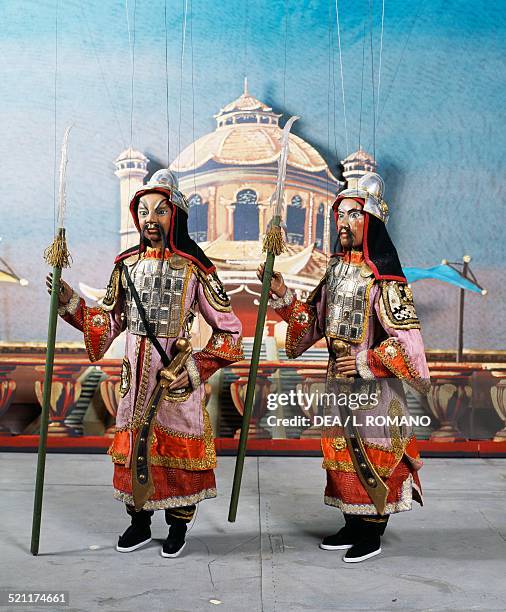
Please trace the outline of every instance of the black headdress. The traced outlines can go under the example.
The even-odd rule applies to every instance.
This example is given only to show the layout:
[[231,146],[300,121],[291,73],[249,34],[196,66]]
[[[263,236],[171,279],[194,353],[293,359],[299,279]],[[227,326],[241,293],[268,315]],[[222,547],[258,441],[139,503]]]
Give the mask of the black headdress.
[[[363,247],[364,259],[371,269],[374,275],[377,280],[395,280],[405,283],[407,282],[402,269],[396,249],[390,238],[384,222],[376,216],[364,210],[365,219],[364,224]],[[363,198],[355,197],[348,195],[339,194],[335,201],[333,206],[335,221],[337,226],[338,207],[340,202],[346,198],[352,199],[359,203],[364,209],[365,201]],[[343,256],[344,254],[339,238],[337,239],[334,256]]]

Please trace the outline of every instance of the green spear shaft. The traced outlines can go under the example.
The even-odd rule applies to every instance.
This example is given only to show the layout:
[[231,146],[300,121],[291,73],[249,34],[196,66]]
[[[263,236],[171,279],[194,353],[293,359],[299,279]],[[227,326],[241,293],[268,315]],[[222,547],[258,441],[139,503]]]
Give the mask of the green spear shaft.
[[278,174],[277,187],[273,197],[275,205],[275,212],[265,239],[263,250],[267,252],[262,281],[262,288],[259,305],[245,401],[243,413],[240,437],[235,467],[232,492],[228,518],[228,522],[235,522],[236,518],[250,423],[254,400],[259,360],[263,337],[270,286],[273,272],[275,257],[286,249],[281,232],[281,212],[288,155],[288,138],[291,127],[298,118],[294,116],[288,120],[283,130],[281,151],[278,166]]
[[[37,466],[31,540],[31,554],[38,555],[40,533],[45,467],[47,438],[52,381],[57,324],[59,286],[61,274],[61,267],[53,266],[53,279],[51,292],[47,344],[42,407],[40,427]],[[64,229],[60,227],[59,231],[64,239]]]
[[47,263],[53,268],[49,316],[45,371],[43,387],[43,397],[40,424],[38,453],[31,540],[31,552],[34,556],[38,554],[39,548],[45,468],[48,426],[51,395],[58,312],[60,283],[62,268],[70,267],[71,259],[66,242],[65,230],[63,224],[66,205],[65,180],[67,161],[68,138],[72,126],[68,126],[65,132],[61,152],[59,190],[58,229],[53,242],[45,251],[44,256]]

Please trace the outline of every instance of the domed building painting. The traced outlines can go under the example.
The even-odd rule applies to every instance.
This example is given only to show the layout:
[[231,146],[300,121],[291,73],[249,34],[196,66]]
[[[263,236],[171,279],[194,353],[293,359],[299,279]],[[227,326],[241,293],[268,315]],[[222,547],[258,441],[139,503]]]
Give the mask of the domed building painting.
[[[243,323],[245,337],[253,337],[256,318],[256,300],[260,291],[260,284],[256,277],[256,268],[266,258],[262,253],[262,239],[272,215],[271,198],[275,191],[282,132],[280,125],[281,115],[249,93],[246,81],[244,91],[240,97],[224,107],[215,115],[216,129],[198,139],[183,150],[170,166],[179,179],[180,187],[190,200],[189,232],[214,263]],[[330,220],[330,211],[336,193],[342,185],[317,150],[295,134],[290,134],[283,220],[286,224],[287,252],[276,259],[276,270],[282,272],[288,284],[300,296],[304,297],[314,288],[326,269],[333,242]],[[147,158],[140,152],[127,150],[116,160],[117,174],[121,182],[122,236],[122,249],[138,241],[138,235],[128,218],[128,195],[136,190],[147,174]],[[359,154],[355,166],[363,165],[364,161]],[[365,154],[369,164],[375,163]]]

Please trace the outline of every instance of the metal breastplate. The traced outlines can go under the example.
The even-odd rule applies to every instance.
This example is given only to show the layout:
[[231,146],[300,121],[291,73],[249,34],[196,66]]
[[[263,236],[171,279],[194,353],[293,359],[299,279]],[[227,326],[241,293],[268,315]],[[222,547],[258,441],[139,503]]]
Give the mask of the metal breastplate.
[[[170,260],[163,262],[163,271],[161,261],[157,259],[142,259],[129,268],[130,275],[145,311],[148,322],[151,326],[156,337],[177,337],[181,329],[184,315],[185,281],[188,266],[183,259],[173,256]],[[130,290],[126,286],[126,306],[127,328],[131,333],[145,336],[147,333]]]
[[330,265],[327,271],[326,281],[327,291],[326,330],[326,337],[342,339],[352,343],[358,343],[364,340],[367,324],[367,319],[369,315],[369,291],[374,281],[371,270],[367,266],[350,264],[341,260],[337,260]]

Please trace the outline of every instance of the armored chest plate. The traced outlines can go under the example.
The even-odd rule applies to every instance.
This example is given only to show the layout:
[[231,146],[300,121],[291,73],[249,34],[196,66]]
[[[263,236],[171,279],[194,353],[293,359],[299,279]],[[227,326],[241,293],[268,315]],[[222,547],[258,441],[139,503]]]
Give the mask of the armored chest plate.
[[326,282],[327,292],[326,331],[327,337],[342,339],[352,343],[361,343],[365,336],[370,307],[369,302],[369,292],[374,280],[368,268],[360,265],[349,264],[340,260],[331,263],[327,271]]
[[[156,259],[141,259],[129,268],[130,275],[145,311],[147,320],[152,327],[155,336],[173,338],[179,336],[184,316],[184,304],[186,289],[186,279],[189,266],[185,263],[175,265],[171,260],[162,262]],[[131,333],[145,336],[147,333],[129,288],[126,287],[126,304],[127,328]]]

